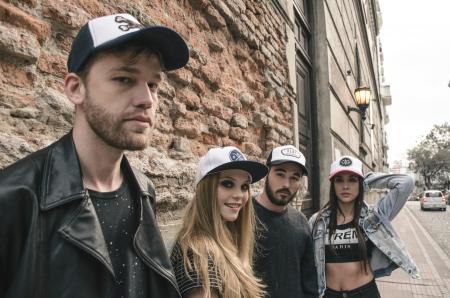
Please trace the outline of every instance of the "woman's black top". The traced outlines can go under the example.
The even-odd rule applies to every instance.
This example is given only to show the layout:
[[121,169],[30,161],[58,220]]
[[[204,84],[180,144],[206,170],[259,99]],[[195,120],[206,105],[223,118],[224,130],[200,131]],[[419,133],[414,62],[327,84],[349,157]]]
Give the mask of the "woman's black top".
[[[183,296],[191,290],[195,288],[199,288],[203,287],[203,282],[200,278],[198,274],[194,269],[193,256],[192,251],[188,250],[188,257],[192,266],[192,270],[185,268],[182,255],[181,249],[178,243],[174,247],[171,254],[171,261],[175,274],[178,285],[180,291]],[[216,271],[213,260],[210,256],[204,256],[208,258],[208,264],[209,280],[211,288],[216,290],[220,297],[220,293],[222,288],[222,282]]]
[[[344,263],[349,262],[362,261],[363,257],[360,253],[358,245],[359,241],[357,235],[356,230],[352,222],[350,222],[345,224],[339,225],[336,228],[335,232],[331,236],[331,242],[327,229],[327,233],[325,241],[325,263]],[[363,236],[366,243],[367,253],[367,257],[370,258],[372,253],[373,244],[363,232]]]

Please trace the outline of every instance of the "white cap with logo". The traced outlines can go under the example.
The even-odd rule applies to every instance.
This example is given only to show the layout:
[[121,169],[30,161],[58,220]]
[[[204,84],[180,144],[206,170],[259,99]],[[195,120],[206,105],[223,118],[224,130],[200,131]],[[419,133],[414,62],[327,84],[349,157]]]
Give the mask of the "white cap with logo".
[[268,169],[264,164],[254,161],[247,160],[243,153],[238,148],[232,146],[211,148],[204,156],[200,158],[196,174],[195,185],[197,185],[205,176],[226,170],[235,169],[239,169],[248,172],[251,177],[251,183],[259,181],[267,175]]
[[350,172],[357,175],[357,176],[364,177],[363,175],[362,168],[362,163],[359,159],[349,156],[342,156],[331,164],[330,168],[330,172],[329,179],[331,179],[337,174],[343,172]]
[[304,171],[304,175],[308,175],[308,171],[306,167],[306,161],[305,157],[297,148],[292,145],[285,145],[278,147],[274,148],[269,155],[266,163],[268,166],[282,164],[282,163],[291,162],[298,164],[302,169]]

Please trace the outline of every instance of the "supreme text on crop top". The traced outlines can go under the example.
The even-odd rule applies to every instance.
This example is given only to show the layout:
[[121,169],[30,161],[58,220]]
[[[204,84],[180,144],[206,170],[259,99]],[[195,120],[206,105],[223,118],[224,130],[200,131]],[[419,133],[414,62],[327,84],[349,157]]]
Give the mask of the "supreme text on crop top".
[[[334,233],[331,237],[331,244],[329,238],[328,229],[325,240],[325,263],[343,263],[350,262],[361,261],[363,258],[359,251],[358,244],[358,239],[357,234],[355,228],[351,222],[341,225],[337,225],[336,229]],[[373,244],[363,232],[363,236],[366,243],[367,257],[370,258],[372,252]]]

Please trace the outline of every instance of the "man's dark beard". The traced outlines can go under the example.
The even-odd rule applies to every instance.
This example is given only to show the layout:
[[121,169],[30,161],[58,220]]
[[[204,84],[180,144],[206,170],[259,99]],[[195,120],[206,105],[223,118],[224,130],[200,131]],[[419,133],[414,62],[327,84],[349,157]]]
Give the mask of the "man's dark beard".
[[281,206],[285,206],[289,204],[295,197],[298,191],[292,194],[288,188],[283,188],[278,190],[278,192],[283,191],[284,191],[290,195],[290,196],[285,199],[278,199],[276,198],[274,193],[270,187],[269,184],[269,179],[267,176],[265,183],[265,191],[269,199],[274,205]]

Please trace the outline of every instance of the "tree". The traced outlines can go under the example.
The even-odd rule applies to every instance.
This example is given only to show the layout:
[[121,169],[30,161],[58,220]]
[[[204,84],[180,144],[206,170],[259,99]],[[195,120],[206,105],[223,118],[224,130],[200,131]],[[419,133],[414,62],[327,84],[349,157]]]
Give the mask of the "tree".
[[422,176],[427,189],[433,188],[431,187],[450,189],[450,126],[447,122],[441,125],[435,125],[422,141],[413,148],[408,151],[409,168],[416,173]]

